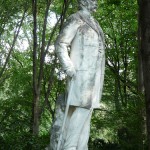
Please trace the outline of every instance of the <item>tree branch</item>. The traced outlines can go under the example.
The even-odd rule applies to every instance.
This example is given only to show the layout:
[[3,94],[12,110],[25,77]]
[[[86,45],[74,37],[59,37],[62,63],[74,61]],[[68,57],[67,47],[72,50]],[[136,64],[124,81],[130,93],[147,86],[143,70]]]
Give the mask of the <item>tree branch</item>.
[[14,48],[15,44],[19,34],[21,26],[22,26],[23,21],[25,17],[25,14],[27,10],[24,11],[24,12],[21,20],[18,28],[16,31],[15,33],[14,31],[14,37],[12,45],[10,48],[10,49],[5,62],[3,67],[0,72],[0,78],[1,78],[5,70],[9,60],[12,52]]

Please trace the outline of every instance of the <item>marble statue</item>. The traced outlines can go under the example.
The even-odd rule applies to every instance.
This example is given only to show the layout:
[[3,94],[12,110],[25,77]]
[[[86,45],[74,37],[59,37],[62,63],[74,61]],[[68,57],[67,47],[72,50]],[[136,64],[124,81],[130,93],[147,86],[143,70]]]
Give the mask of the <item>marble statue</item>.
[[[59,127],[63,128],[60,134],[61,138],[60,138],[56,141],[60,143],[53,150],[88,150],[88,142],[90,130],[90,122],[93,109],[100,107],[100,101],[102,94],[103,83],[104,79],[105,61],[105,48],[104,35],[102,30],[97,21],[92,17],[91,13],[96,11],[97,5],[97,0],[78,0],[79,6],[79,11],[69,17],[65,23],[56,41],[55,46],[55,51],[62,66],[62,68],[66,73],[68,77],[67,91],[67,95],[64,101],[66,101],[66,106],[64,116],[64,120],[59,122]],[[55,124],[57,124],[57,120]]]

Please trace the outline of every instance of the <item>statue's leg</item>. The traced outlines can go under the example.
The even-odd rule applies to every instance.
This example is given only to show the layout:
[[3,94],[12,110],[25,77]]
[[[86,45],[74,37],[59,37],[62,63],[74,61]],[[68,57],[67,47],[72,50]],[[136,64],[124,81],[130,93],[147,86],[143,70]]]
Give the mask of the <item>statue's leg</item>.
[[[80,147],[82,148],[83,146],[79,146],[79,144],[82,142],[85,143],[81,145],[86,145],[86,146],[83,147],[86,147],[87,146],[88,139],[89,137],[89,133],[85,134],[86,130],[87,131],[89,132],[90,124],[89,118],[91,118],[91,110],[83,108],[77,107],[76,108],[72,114],[72,115],[69,122],[68,121],[68,126],[66,136],[65,142],[63,150],[78,150],[78,146],[80,149]],[[82,137],[81,141],[80,143],[79,141],[81,135]],[[84,132],[85,127],[86,129]],[[83,135],[80,134],[84,133],[83,134]],[[88,137],[86,137],[87,135]],[[85,150],[84,148],[83,150]]]
[[70,120],[72,115],[76,108],[72,106],[70,106],[69,109],[67,116],[66,123],[65,122],[65,127],[63,135],[64,141],[66,138],[68,129],[70,124]]
[[[78,145],[77,150],[88,150],[88,144],[90,132],[90,124],[92,112],[92,109],[90,113],[90,114],[85,122],[85,125],[84,123],[83,128],[80,135]],[[83,139],[85,140],[82,140]]]

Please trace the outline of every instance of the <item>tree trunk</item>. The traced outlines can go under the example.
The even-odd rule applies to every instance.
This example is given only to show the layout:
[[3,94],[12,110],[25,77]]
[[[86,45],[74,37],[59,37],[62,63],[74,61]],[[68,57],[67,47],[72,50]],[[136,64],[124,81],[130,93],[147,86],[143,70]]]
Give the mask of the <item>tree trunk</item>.
[[42,40],[42,45],[40,51],[40,63],[38,66],[37,60],[38,62],[37,57],[38,54],[37,49],[38,51],[37,42],[37,0],[32,0],[33,19],[33,102],[32,111],[31,126],[31,130],[33,135],[38,135],[39,131],[39,125],[41,112],[41,108],[39,104],[40,104],[41,90],[42,86],[41,88],[43,77],[43,72],[45,57],[46,53],[45,48],[46,43],[45,39],[46,37],[46,33],[47,21],[49,8],[52,1],[51,0],[47,1],[47,3],[45,11],[45,15],[43,23]]
[[39,118],[38,120],[39,116],[39,89],[37,87],[38,84],[37,79],[37,62],[36,64],[37,60],[37,2],[36,0],[32,0],[33,17],[33,103],[32,110],[31,127],[31,131],[33,135],[38,135],[39,131]]
[[140,45],[141,49],[140,50],[142,59],[143,77],[144,82],[145,94],[146,113],[147,123],[147,134],[148,150],[150,150],[150,0],[139,0],[139,23],[141,31],[141,37],[139,43],[140,41],[141,47]]

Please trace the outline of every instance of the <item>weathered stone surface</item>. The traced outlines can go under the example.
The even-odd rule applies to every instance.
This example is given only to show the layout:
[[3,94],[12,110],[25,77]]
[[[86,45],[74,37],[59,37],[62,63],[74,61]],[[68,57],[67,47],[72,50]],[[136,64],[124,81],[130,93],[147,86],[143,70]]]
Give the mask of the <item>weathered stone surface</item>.
[[[100,108],[100,100],[102,95],[103,83],[104,79],[105,61],[105,48],[104,35],[102,30],[97,21],[92,17],[91,12],[96,11],[97,5],[97,0],[78,0],[80,10],[74,14],[69,17],[63,27],[55,43],[55,51],[62,66],[62,68],[66,73],[68,77],[67,92],[68,95],[66,99],[67,103],[65,111],[64,96],[57,100],[55,121],[54,121],[51,132],[51,139],[50,150],[88,150],[87,144],[89,139],[91,115],[94,108]],[[63,131],[62,138],[59,139],[61,132],[61,128]],[[60,146],[56,147],[59,140]],[[69,54],[68,49],[71,49]]]
[[[50,132],[50,145],[44,150],[56,150],[57,148],[57,146],[59,138],[60,135],[63,122],[65,110],[65,94],[61,94],[63,95],[60,95],[56,101],[55,116],[55,118],[52,126]],[[62,146],[64,142],[62,140]]]

